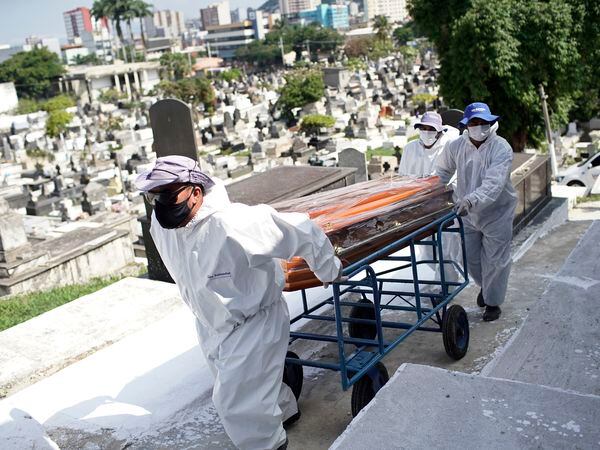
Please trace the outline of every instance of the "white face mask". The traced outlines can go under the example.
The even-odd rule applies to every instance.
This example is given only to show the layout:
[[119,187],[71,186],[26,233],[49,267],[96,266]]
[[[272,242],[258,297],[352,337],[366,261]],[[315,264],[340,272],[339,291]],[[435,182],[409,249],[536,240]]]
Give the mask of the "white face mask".
[[437,135],[439,133],[435,131],[419,130],[419,134],[421,142],[426,146],[429,147],[433,145],[437,140]]
[[491,128],[490,124],[485,124],[487,125],[468,126],[468,132],[470,137],[474,140],[480,142],[484,141],[490,134],[491,130],[489,129]]

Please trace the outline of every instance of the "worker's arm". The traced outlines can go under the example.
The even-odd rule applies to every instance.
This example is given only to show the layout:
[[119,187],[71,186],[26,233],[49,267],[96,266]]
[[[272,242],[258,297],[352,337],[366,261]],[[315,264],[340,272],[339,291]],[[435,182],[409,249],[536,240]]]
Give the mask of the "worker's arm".
[[494,202],[499,197],[507,182],[510,182],[510,173],[512,165],[513,153],[509,145],[505,141],[496,144],[492,156],[492,160],[490,165],[486,170],[485,176],[480,186],[466,197],[470,201],[474,208],[483,208],[488,206]]
[[339,275],[341,268],[341,263],[335,255],[333,247],[322,229],[312,222],[306,214],[298,213],[279,213],[269,206],[259,205],[247,209],[251,213],[242,235],[238,232],[234,237],[244,249],[251,267],[257,267],[263,264],[271,258],[277,258],[287,260],[295,256],[301,257],[306,261],[310,268],[321,281],[328,282],[335,280]]
[[452,141],[446,143],[442,152],[440,156],[437,158],[434,170],[434,175],[438,175],[444,184],[448,184],[456,172],[456,162],[455,153],[456,145],[452,145],[457,141]]

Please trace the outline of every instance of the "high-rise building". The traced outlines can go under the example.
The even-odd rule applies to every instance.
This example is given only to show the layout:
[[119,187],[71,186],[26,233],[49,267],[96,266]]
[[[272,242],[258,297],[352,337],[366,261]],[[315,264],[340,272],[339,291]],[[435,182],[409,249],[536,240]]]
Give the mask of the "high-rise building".
[[92,17],[89,9],[84,7],[80,7],[64,12],[63,16],[69,44],[74,45],[80,45],[88,49],[89,53],[95,54],[101,59],[108,61],[112,60],[112,44],[108,26],[108,22],[107,18],[102,18],[97,20]]
[[183,14],[181,12],[172,10],[162,10],[160,11],[155,11],[153,17],[153,24],[156,29],[161,29],[164,31],[157,33],[163,37],[174,38],[182,35],[186,30]]
[[205,30],[212,26],[227,25],[232,23],[232,19],[228,0],[225,0],[219,3],[215,3],[210,5],[205,8],[200,9],[200,14],[203,26]]
[[408,16],[406,5],[406,0],[364,0],[365,14],[367,21],[371,21],[375,16],[382,15],[387,17],[390,22],[402,22],[406,20]]
[[35,36],[30,36],[25,39],[25,45],[31,48],[45,48],[61,57],[61,49],[59,41],[57,38],[42,38]]
[[241,8],[239,8],[231,10],[231,22],[234,23],[240,22],[243,18],[242,16],[242,12]]
[[273,22],[270,15],[259,10],[254,10],[253,15],[255,19],[249,19],[234,23],[224,25],[210,26],[207,29],[207,33],[205,40],[211,56],[217,56],[224,59],[231,59],[235,57],[235,53],[238,48],[245,46],[258,39],[263,39],[270,30],[272,26]]
[[311,10],[315,9],[317,5],[321,4],[321,0],[279,0],[280,11],[282,15],[296,14],[304,10]]
[[85,7],[80,7],[63,13],[63,17],[65,24],[65,28],[67,33],[67,37],[70,43],[75,43],[77,37],[83,40],[86,33],[89,34],[93,33],[93,28],[91,14],[89,9]]
[[315,22],[318,23],[324,27],[336,29],[345,29],[349,27],[349,23],[348,6],[336,4],[320,4],[314,9],[301,11],[299,14],[300,20],[306,24]]

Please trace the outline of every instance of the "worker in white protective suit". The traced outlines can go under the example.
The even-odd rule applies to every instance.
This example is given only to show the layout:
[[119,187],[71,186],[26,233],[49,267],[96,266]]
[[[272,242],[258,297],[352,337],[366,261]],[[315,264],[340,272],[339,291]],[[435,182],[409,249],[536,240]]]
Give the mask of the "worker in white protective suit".
[[492,114],[487,104],[477,102],[467,106],[461,123],[467,126],[467,132],[463,133],[460,138],[447,144],[444,151],[436,164],[436,173],[447,183],[456,172],[457,186],[455,191],[456,211],[463,219],[465,227],[465,242],[469,274],[481,288],[476,304],[485,308],[483,315],[484,321],[494,321],[501,315],[500,305],[504,302],[511,265],[510,246],[512,235],[512,227],[517,198],[510,179],[513,156],[512,149],[506,140],[497,135],[494,126],[500,117]]
[[398,174],[404,176],[416,176],[418,177],[429,176],[433,173],[436,161],[443,151],[445,144],[459,137],[459,133],[457,129],[448,125],[444,126],[440,115],[435,112],[426,112],[421,116],[421,120],[413,126],[419,131],[419,138],[408,143],[403,150],[398,171]]
[[[414,126],[419,131],[419,138],[408,143],[403,150],[398,173],[402,176],[413,176],[420,177],[431,176],[434,171],[436,162],[443,151],[445,144],[459,137],[459,131],[455,128],[447,125],[443,125],[441,116],[435,112],[425,112]],[[454,233],[446,233],[442,236],[443,242],[444,259],[460,263],[462,259],[460,240]],[[433,260],[434,256],[433,247],[429,246],[424,247],[418,246],[419,253],[418,258],[422,260]],[[450,282],[457,282],[457,273],[451,265],[444,265],[445,281]],[[428,265],[434,273],[433,280],[440,282],[440,268],[439,264]],[[439,291],[439,285],[424,285],[419,288],[423,292],[434,292]],[[420,278],[427,278],[420,275]]]
[[341,279],[342,266],[324,232],[305,215],[297,213],[279,213],[267,205],[250,206],[230,203],[223,184],[200,172],[197,162],[182,156],[159,157],[153,169],[140,175],[135,182],[154,206],[151,222],[151,234],[165,266],[178,286],[183,299],[195,314],[200,344],[214,376],[213,401],[227,433],[237,448],[267,450],[287,448],[287,440],[282,421],[289,423],[300,417],[293,391],[282,382],[285,360],[289,339],[289,313],[282,295],[284,276],[279,259],[301,256],[322,282],[330,282]]

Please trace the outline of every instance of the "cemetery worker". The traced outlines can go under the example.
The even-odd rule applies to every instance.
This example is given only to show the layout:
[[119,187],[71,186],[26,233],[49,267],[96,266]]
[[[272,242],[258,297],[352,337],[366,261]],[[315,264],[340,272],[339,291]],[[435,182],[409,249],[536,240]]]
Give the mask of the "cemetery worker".
[[243,449],[270,449],[285,448],[287,441],[282,422],[296,420],[299,416],[296,400],[290,388],[282,382],[290,326],[287,305],[283,298],[284,274],[279,260],[301,256],[322,282],[331,282],[340,278],[342,266],[324,232],[305,215],[297,213],[279,213],[267,205],[250,206],[230,203],[223,184],[200,171],[197,162],[189,158],[174,155],[157,159],[153,169],[140,175],[135,183],[154,206],[151,222],[151,234],[167,269],[178,286],[183,299],[195,314],[200,344],[208,364],[214,375],[213,401],[227,433],[237,447]]
[[465,228],[465,243],[469,273],[481,288],[477,301],[478,305],[486,308],[483,315],[485,321],[495,321],[501,314],[500,306],[504,301],[506,293],[511,264],[510,245],[512,237],[512,227],[517,198],[511,182],[511,169],[513,157],[512,148],[506,140],[496,134],[498,116],[492,114],[487,104],[477,102],[467,106],[461,123],[467,126],[467,132],[448,144],[436,164],[436,173],[447,183],[456,172],[457,176],[457,184],[455,192],[456,212],[463,217]]
[[459,134],[455,128],[448,126],[443,126],[441,116],[435,112],[426,112],[414,126],[419,131],[419,138],[408,143],[403,150],[399,168],[399,175],[410,175],[419,177],[431,175],[434,170],[436,161],[442,152],[446,143],[454,139],[458,138]]
[[[419,138],[408,143],[403,150],[398,171],[398,175],[407,176],[425,177],[433,174],[436,161],[444,150],[446,143],[459,137],[458,130],[450,126],[443,126],[441,116],[437,113],[432,111],[423,113],[419,122],[413,126],[419,131]],[[462,249],[458,236],[451,233],[444,233],[443,240],[444,259],[457,262],[462,260]],[[418,251],[421,259],[434,260],[434,249],[430,246],[419,247]],[[454,282],[458,279],[457,273],[451,265],[444,265],[445,271],[445,281]],[[428,266],[434,271],[434,280],[440,281],[440,266],[437,262]],[[432,292],[438,289],[440,285],[422,285],[421,292]]]

